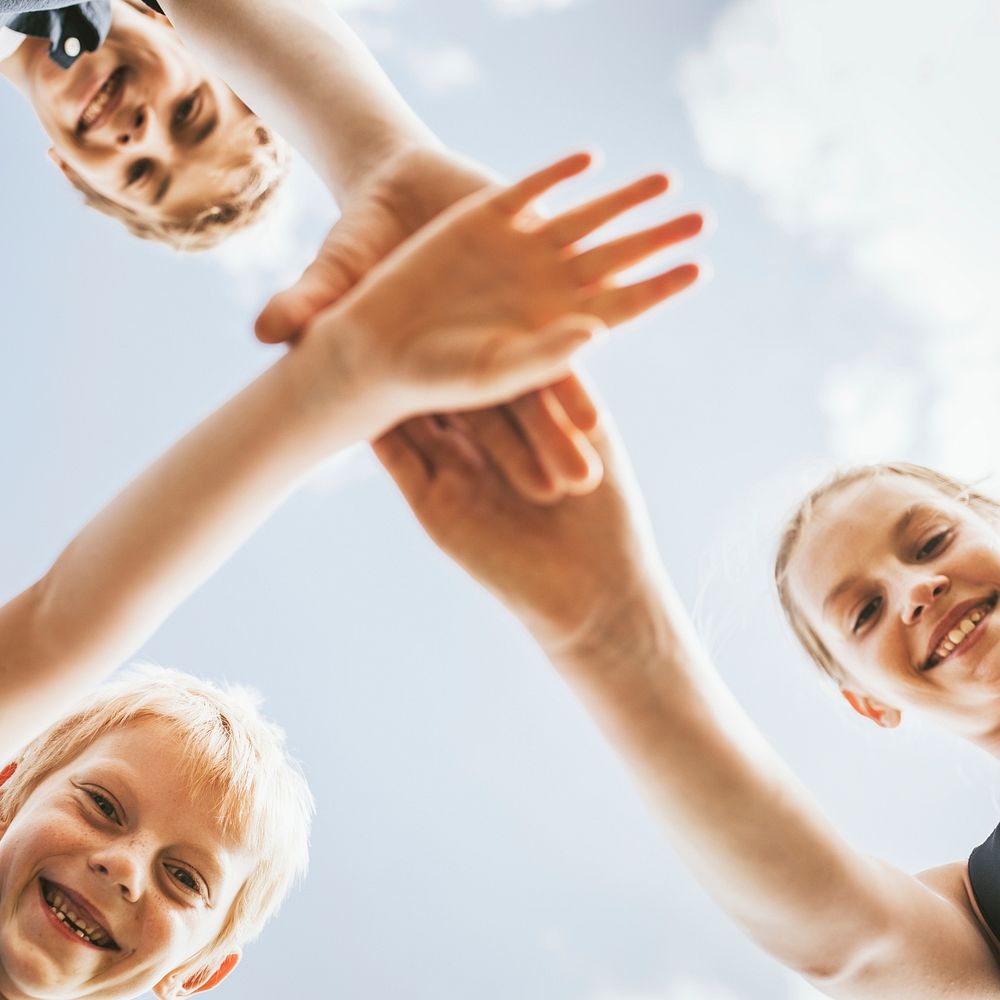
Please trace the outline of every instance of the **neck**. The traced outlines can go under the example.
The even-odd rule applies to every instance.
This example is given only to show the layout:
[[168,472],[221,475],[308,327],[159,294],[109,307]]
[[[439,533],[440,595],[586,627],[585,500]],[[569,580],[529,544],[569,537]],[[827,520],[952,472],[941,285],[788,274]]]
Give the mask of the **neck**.
[[1000,759],[1000,722],[986,730],[978,734],[968,737],[972,742],[991,755]]
[[1000,758],[1000,697],[985,696],[976,705],[966,704],[950,718],[944,719],[938,718],[934,720],[937,724],[941,724],[953,734],[975,745],[992,756]]

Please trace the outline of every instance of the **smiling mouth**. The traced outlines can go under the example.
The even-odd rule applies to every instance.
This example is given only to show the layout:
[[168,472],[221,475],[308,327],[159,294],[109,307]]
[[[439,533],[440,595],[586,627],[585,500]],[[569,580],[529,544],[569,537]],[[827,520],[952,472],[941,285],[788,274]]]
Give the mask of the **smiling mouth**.
[[85,942],[98,948],[109,950],[121,950],[117,944],[105,928],[86,912],[81,912],[83,908],[72,900],[60,887],[40,877],[41,892],[45,903],[54,916],[72,933]]
[[117,107],[123,95],[126,76],[128,71],[123,65],[112,72],[101,87],[88,103],[81,113],[76,126],[77,135],[81,135],[105,122]]
[[989,598],[967,611],[960,620],[951,627],[935,648],[921,669],[926,670],[933,668],[956,652],[961,652],[969,637],[977,633],[982,623],[996,608],[1000,593],[994,592]]

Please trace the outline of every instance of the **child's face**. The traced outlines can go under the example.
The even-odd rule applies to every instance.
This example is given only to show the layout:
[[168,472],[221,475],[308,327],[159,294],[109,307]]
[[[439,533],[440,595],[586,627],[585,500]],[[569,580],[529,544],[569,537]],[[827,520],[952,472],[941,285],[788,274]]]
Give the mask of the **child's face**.
[[[248,853],[223,842],[214,814],[215,802],[210,794],[194,798],[183,769],[183,749],[162,722],[149,720],[110,733],[44,781],[32,792],[0,839],[0,995],[9,1000],[32,998],[134,997],[158,985],[160,995],[182,986],[164,978],[216,938],[253,863]],[[92,933],[93,944],[72,931],[54,914],[51,902],[75,913],[74,922]]]
[[851,676],[846,683],[894,708],[915,707],[930,713],[954,731],[967,736],[996,722],[1000,708],[1000,616],[993,618],[1000,589],[1000,551],[996,526],[965,504],[944,496],[929,484],[897,475],[881,475],[837,489],[818,503],[813,520],[806,526],[788,569],[793,595],[827,648]]
[[219,78],[207,74],[162,18],[147,16],[121,0],[113,3],[113,24],[105,43],[95,52],[82,55],[69,70],[60,69],[41,46],[27,67],[27,92],[40,121],[53,142],[53,158],[101,194],[147,217],[189,218],[205,208],[227,199],[243,185],[246,158],[255,141],[255,119]]

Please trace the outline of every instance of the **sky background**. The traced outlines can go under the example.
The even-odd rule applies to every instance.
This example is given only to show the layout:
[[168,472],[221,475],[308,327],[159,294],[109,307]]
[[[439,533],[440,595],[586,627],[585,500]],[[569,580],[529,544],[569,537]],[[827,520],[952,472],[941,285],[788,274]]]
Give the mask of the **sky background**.
[[[924,461],[963,477],[989,476],[998,462],[989,434],[1000,416],[997,312],[1000,134],[995,126],[1000,8],[990,2],[908,0],[548,0],[353,0],[346,13],[408,99],[448,144],[512,176],[580,146],[604,151],[602,171],[566,186],[555,207],[659,167],[674,176],[674,193],[629,222],[710,207],[719,224],[694,252],[712,262],[713,280],[625,330],[589,358],[588,367],[622,428],[646,494],[666,561],[728,684],[856,847],[915,871],[965,856],[998,822],[995,764],[913,718],[889,734],[853,717],[797,649],[784,626],[768,579],[779,523],[802,491],[836,464],[887,457]],[[432,549],[371,457],[362,449],[323,468],[141,651],[146,659],[258,686],[302,762],[318,798],[311,875],[217,995],[253,999],[318,992],[338,998],[532,1000],[801,1000],[814,994],[743,939],[676,861],[624,769],[574,700],[507,614]],[[2,393],[0,588],[11,596],[39,576],[86,519],[168,444],[278,356],[250,336],[255,312],[309,261],[337,211],[301,161],[270,223],[211,254],[187,258],[127,238],[114,223],[89,213],[44,156],[44,136],[13,89],[2,89]]]

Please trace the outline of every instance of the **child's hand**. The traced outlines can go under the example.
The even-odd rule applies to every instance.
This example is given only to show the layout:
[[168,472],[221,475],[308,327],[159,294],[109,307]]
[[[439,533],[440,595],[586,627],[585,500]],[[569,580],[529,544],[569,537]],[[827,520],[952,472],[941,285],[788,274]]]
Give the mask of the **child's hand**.
[[[273,296],[257,319],[256,334],[266,344],[294,340],[318,312],[336,302],[373,267],[408,237],[465,196],[500,184],[494,176],[451,152],[434,148],[407,148],[382,165],[344,204],[342,215],[325,240],[316,257],[295,284]],[[525,395],[509,403],[468,412],[465,418],[477,443],[515,489],[534,502],[555,502],[567,493],[587,492],[601,481],[601,461],[585,435],[598,421],[596,408],[576,376],[572,374],[551,386]],[[649,196],[637,190],[632,204],[638,204]]]
[[334,349],[356,384],[380,397],[381,413],[395,419],[430,410],[452,410],[496,403],[565,376],[570,355],[598,331],[635,316],[695,281],[698,268],[687,264],[623,288],[611,285],[611,277],[665,247],[699,233],[702,217],[692,214],[581,252],[573,245],[636,202],[636,188],[647,188],[650,196],[666,189],[665,179],[656,174],[547,221],[528,212],[535,199],[560,182],[585,170],[591,159],[584,153],[564,159],[509,187],[473,195],[440,216],[369,273],[339,305],[318,317],[310,328],[309,340],[329,327]]
[[620,608],[630,601],[640,602],[655,578],[656,551],[642,498],[610,417],[606,412],[590,436],[604,463],[605,475],[599,486],[586,497],[568,497],[545,507],[526,501],[505,483],[469,433],[462,415],[439,419],[415,418],[376,441],[375,451],[432,540],[480,583],[490,589],[547,648],[599,639],[602,626],[619,617]]

